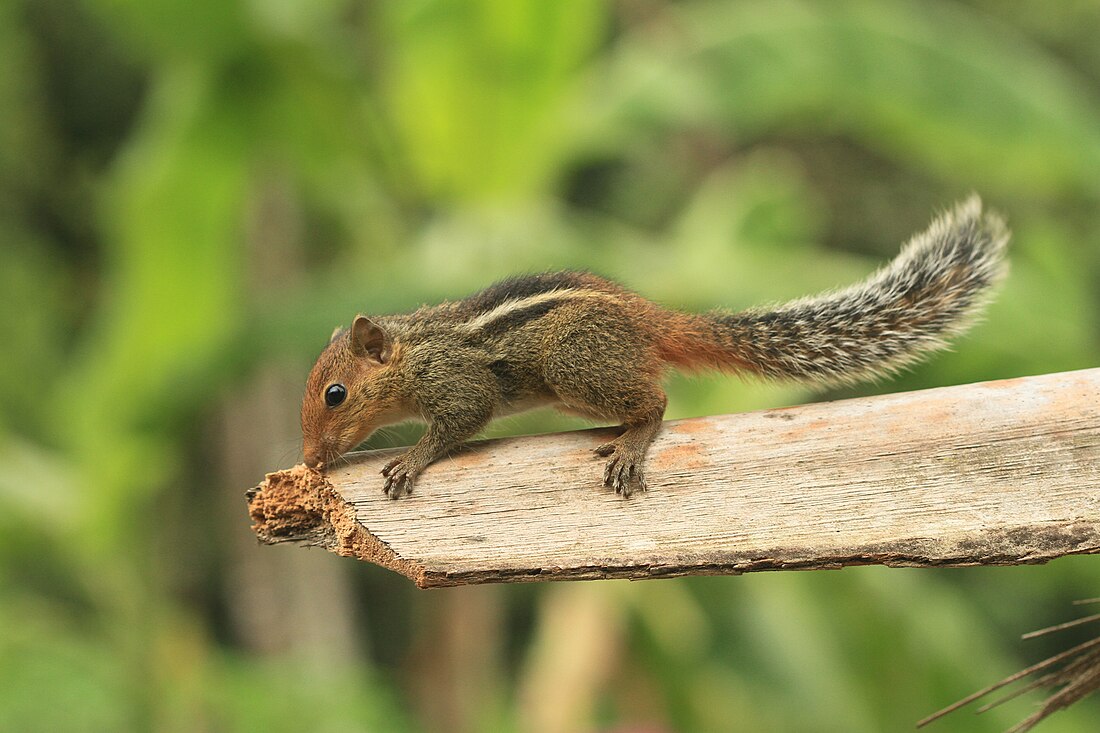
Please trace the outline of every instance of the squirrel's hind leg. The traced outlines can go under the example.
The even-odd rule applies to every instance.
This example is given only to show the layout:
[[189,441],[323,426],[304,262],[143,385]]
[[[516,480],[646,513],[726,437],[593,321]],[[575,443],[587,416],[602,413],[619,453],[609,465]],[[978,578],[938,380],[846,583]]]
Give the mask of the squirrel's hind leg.
[[542,364],[543,379],[560,401],[564,410],[601,420],[613,420],[622,424],[623,433],[597,450],[597,454],[609,458],[604,474],[604,484],[625,497],[646,488],[643,467],[646,452],[660,429],[667,400],[660,383],[663,362],[657,353],[651,335],[626,312],[613,312],[607,303],[593,301],[588,311],[553,330],[554,338]]
[[550,373],[548,381],[558,397],[563,411],[599,420],[612,420],[621,422],[623,431],[619,436],[595,449],[597,455],[609,458],[604,473],[604,485],[627,498],[636,491],[646,491],[643,465],[647,451],[660,429],[667,402],[666,395],[658,383],[646,381],[640,374],[636,379],[603,379],[594,381],[576,378],[575,372],[567,372],[555,378]]
[[597,455],[610,457],[604,472],[604,485],[613,488],[626,499],[636,490],[643,491],[647,489],[643,468],[644,459],[649,447],[661,427],[666,401],[662,391],[659,406],[647,414],[626,420],[623,425],[625,429],[623,433],[613,440],[594,449]]

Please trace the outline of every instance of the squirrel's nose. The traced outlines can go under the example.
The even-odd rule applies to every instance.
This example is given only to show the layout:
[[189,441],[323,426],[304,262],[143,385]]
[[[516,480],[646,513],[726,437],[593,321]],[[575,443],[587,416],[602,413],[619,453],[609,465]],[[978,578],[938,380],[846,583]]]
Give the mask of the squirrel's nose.
[[324,464],[323,453],[319,447],[309,446],[304,448],[304,463],[308,466],[315,468],[322,468]]

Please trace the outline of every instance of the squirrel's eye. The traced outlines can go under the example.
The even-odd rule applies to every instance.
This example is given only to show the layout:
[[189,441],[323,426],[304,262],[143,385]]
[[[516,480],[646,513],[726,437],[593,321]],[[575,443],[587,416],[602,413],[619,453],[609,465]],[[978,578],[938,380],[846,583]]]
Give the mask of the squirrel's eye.
[[324,396],[327,407],[334,407],[342,403],[345,399],[347,395],[347,391],[344,385],[336,383],[329,386],[325,391]]

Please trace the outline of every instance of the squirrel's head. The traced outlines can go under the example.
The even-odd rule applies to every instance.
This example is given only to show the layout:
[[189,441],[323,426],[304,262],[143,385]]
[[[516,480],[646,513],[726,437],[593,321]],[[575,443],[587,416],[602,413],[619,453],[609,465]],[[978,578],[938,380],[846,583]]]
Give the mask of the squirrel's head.
[[359,314],[349,330],[337,329],[314,365],[308,378],[302,404],[301,418],[304,460],[307,465],[319,468],[330,463],[365,439],[382,424],[392,407],[383,387],[393,354],[393,343],[389,334],[373,321]]

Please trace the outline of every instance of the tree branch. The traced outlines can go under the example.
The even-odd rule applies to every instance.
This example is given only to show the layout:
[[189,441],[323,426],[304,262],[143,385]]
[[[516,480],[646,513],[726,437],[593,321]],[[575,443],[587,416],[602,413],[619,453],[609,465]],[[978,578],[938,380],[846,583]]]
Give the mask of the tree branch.
[[361,452],[324,475],[301,466],[271,474],[247,495],[255,532],[264,542],[298,541],[382,565],[406,575],[422,587],[491,582],[732,574],[761,570],[836,568],[849,565],[950,566],[1039,563],[1064,555],[1100,551],[1100,368],[757,412],[667,422],[650,452],[647,464],[649,492],[625,500],[600,485],[603,464],[591,452],[614,432],[604,429],[483,441],[429,467],[418,480],[413,495],[393,502],[383,495],[380,468],[399,450]]

